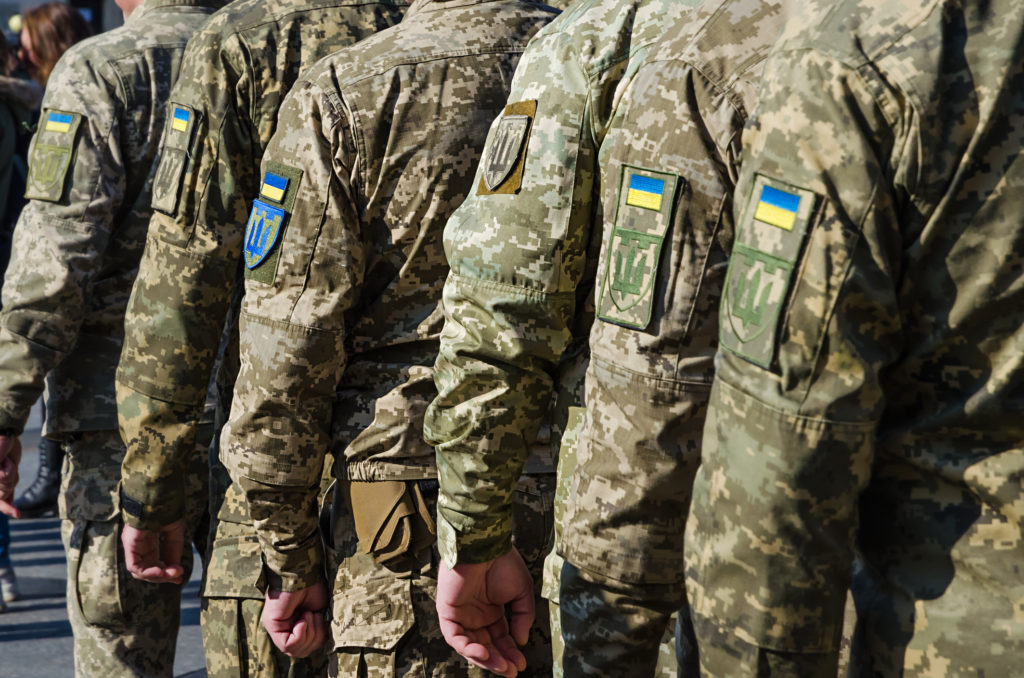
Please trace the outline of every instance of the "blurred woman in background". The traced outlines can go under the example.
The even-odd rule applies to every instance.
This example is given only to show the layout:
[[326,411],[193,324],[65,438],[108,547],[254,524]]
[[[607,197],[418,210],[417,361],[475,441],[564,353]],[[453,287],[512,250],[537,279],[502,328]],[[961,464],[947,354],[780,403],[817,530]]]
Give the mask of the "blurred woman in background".
[[25,11],[23,15],[19,55],[34,79],[44,87],[54,66],[66,50],[77,42],[92,35],[92,31],[85,19],[76,9],[62,2],[50,2]]

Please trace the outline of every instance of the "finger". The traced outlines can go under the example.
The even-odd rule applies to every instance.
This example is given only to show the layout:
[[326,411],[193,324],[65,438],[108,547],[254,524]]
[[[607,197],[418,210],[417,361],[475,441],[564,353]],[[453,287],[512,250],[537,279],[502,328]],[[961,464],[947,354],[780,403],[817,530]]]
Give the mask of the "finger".
[[261,620],[264,627],[275,646],[279,651],[287,653],[286,646],[288,642],[291,632],[290,626],[282,625],[279,621],[269,617],[266,613],[265,607]]
[[11,504],[4,500],[0,500],[0,512],[12,518],[16,519],[21,517],[20,511]]
[[472,661],[487,661],[490,653],[484,645],[477,642],[467,634],[462,625],[448,617],[439,617],[439,625],[444,639],[456,652]]
[[325,610],[322,609],[311,612],[311,619],[314,632],[313,645],[311,653],[323,646],[327,639],[328,633],[328,628],[325,616]]
[[125,558],[126,568],[135,579],[152,583],[181,583],[183,579],[183,568],[176,566],[169,567],[159,560],[158,554],[153,545],[155,535],[126,526],[122,526],[121,540]]
[[495,650],[508,663],[521,671],[526,669],[526,661],[525,656],[518,648],[515,641],[509,633],[504,618],[491,626],[489,630]]
[[512,637],[519,646],[525,645],[528,641],[530,629],[535,621],[536,609],[533,594],[516,597],[505,607],[510,617],[509,628]]
[[173,568],[181,570],[180,565],[183,552],[183,539],[179,539],[173,538],[169,539],[165,538],[161,544],[161,553],[163,562],[168,569]]

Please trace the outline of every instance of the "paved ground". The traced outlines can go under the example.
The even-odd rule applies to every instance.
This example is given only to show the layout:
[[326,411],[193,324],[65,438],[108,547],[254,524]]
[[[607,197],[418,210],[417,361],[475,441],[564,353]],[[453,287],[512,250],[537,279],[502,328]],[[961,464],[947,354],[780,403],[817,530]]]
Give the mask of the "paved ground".
[[[53,518],[11,521],[12,543],[12,558],[23,599],[9,605],[8,612],[0,615],[0,678],[71,678],[73,674],[73,642],[65,608],[66,563],[60,537],[59,519]],[[196,571],[184,590],[181,626],[178,639],[174,677],[205,678],[206,674],[199,627],[199,604],[198,593],[200,572]],[[20,472],[19,494],[35,477],[38,461],[39,417],[34,415],[22,440],[24,451]]]

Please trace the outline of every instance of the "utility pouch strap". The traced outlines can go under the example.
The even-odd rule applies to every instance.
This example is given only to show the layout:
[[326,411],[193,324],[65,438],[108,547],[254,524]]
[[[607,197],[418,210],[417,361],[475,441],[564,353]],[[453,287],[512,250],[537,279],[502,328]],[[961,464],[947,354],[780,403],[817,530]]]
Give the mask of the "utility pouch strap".
[[400,574],[411,574],[414,569],[419,571],[422,552],[431,548],[436,538],[436,529],[433,518],[416,481],[349,481],[349,492],[353,518],[360,549],[365,553],[372,555],[377,562]]

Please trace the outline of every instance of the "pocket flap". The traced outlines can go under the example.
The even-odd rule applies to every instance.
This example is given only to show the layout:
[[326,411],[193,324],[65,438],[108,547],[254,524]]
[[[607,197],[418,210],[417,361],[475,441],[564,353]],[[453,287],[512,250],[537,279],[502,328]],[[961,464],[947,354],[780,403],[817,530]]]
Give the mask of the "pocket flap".
[[371,576],[363,580],[357,580],[334,596],[332,629],[336,649],[348,647],[370,648],[383,651],[391,651],[414,625],[415,619],[411,595],[411,580],[397,578],[381,568],[383,576]]

